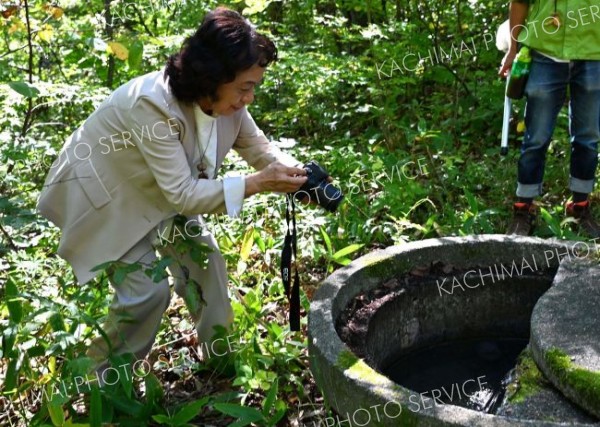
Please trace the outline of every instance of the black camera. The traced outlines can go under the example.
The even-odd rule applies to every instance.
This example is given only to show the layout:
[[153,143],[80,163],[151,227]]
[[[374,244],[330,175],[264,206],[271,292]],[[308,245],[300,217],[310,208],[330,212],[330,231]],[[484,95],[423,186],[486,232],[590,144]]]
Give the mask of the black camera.
[[308,201],[316,201],[317,204],[330,212],[335,212],[344,197],[340,189],[337,188],[327,181],[329,175],[326,170],[314,161],[310,161],[302,167],[307,171],[308,180],[294,195],[297,200],[304,200],[308,195]]

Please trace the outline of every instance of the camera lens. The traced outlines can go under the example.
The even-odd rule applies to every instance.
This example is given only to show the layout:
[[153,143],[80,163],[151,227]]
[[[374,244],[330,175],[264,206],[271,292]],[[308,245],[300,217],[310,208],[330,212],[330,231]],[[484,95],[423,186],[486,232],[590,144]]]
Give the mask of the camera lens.
[[344,197],[340,189],[328,182],[321,182],[319,188],[320,190],[322,187],[322,195],[320,195],[320,205],[325,209],[330,212],[335,212]]
[[336,187],[327,181],[328,175],[327,171],[314,161],[312,161],[303,166],[307,173],[308,179],[302,187],[294,195],[296,199],[301,200],[308,198],[309,201],[313,201],[325,209],[330,212],[335,212],[344,197],[340,189]]

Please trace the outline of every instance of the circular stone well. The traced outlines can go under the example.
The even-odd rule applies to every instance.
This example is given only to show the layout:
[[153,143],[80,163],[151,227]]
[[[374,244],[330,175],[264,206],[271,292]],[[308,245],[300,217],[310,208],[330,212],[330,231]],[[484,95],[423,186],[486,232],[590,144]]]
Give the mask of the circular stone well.
[[[357,426],[577,426],[599,426],[595,418],[588,418],[586,414],[565,419],[546,413],[530,418],[494,415],[450,404],[442,404],[394,382],[384,374],[393,366],[403,374],[418,376],[419,372],[402,372],[402,358],[426,349],[457,341],[514,339],[529,340],[531,313],[538,299],[549,289],[561,261],[568,258],[577,259],[580,255],[571,242],[502,235],[483,235],[460,238],[443,238],[415,242],[374,252],[358,259],[327,278],[314,295],[309,314],[308,327],[311,370],[328,403],[337,413],[335,421],[324,425]],[[557,406],[571,404],[560,401]]]

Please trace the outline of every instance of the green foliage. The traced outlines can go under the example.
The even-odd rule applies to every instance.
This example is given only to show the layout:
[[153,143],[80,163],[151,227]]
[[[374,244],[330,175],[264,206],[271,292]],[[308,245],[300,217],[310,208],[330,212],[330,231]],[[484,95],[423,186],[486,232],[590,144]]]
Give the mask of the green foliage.
[[37,96],[40,92],[40,91],[32,85],[26,82],[12,82],[8,84],[13,90],[27,98],[33,98]]
[[345,247],[335,252],[334,252],[330,238],[326,231],[321,227],[319,227],[319,230],[323,239],[325,251],[316,256],[324,256],[327,261],[327,265],[326,269],[327,273],[333,272],[333,263],[335,263],[343,266],[349,264],[351,261],[347,256],[359,250],[364,245],[360,244],[352,244]]
[[[31,426],[121,423],[125,425],[194,425],[209,415],[223,423],[277,425],[308,406],[323,415],[322,404],[314,404],[305,338],[287,329],[287,305],[277,266],[284,232],[283,197],[259,195],[245,201],[244,216],[238,219],[208,218],[230,268],[235,319],[233,331],[219,331],[236,349],[194,365],[194,376],[212,373],[231,378],[232,393],[173,400],[162,388],[172,377],[146,376],[143,381],[121,379],[111,388],[90,387],[78,394],[75,377],[89,374],[91,361],[83,356],[90,338],[104,334],[101,324],[111,300],[108,278],[111,274],[116,284],[140,268],[156,281],[163,280],[174,260],[167,256],[150,266],[108,263],[97,268],[105,273],[86,285],[77,284],[70,268],[56,254],[60,232],[35,213],[35,204],[45,177],[65,140],[115,88],[132,78],[161,68],[166,60],[195,29],[205,12],[224,2],[209,1],[123,0],[82,2],[63,0],[53,3],[34,0],[0,5],[0,82],[0,162],[0,367],[4,380],[0,387],[0,398],[10,402],[11,423]],[[502,159],[498,153],[504,83],[495,76],[501,57],[492,43],[496,27],[506,18],[506,4],[496,2],[390,1],[331,0],[327,1],[235,0],[223,3],[247,14],[260,30],[273,36],[281,59],[270,67],[250,111],[263,130],[303,162],[314,158],[326,167],[346,195],[335,216],[313,207],[299,206],[298,221],[302,308],[307,312],[311,293],[324,276],[354,258],[375,248],[431,237],[503,232],[507,225],[516,177],[517,149]],[[567,117],[563,111],[549,154],[538,236],[579,239],[561,206],[566,199]],[[164,321],[156,344],[163,347],[194,330],[184,319],[179,329]],[[203,266],[206,261],[207,248],[184,239],[177,246]],[[185,304],[196,308],[204,303],[198,284],[190,282]],[[250,171],[234,156],[224,167],[241,172]],[[179,365],[167,372],[179,377]]]
[[210,398],[206,397],[199,400],[187,403],[177,410],[172,416],[160,415],[154,415],[152,419],[162,425],[167,425],[173,427],[184,427],[193,426],[187,422],[193,419],[208,402]]
[[225,403],[217,403],[214,405],[216,409],[224,414],[237,418],[237,421],[229,425],[241,427],[254,423],[271,427],[276,425],[283,417],[287,410],[286,404],[282,401],[276,399],[278,391],[278,382],[276,379],[274,384],[270,389],[262,404],[262,411],[254,408],[235,404]]

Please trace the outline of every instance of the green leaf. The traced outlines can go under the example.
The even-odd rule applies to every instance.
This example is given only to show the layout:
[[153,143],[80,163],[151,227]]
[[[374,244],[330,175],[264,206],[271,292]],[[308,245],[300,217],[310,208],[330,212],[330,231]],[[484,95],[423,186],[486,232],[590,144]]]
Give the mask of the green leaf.
[[8,310],[9,310],[10,320],[16,324],[18,324],[21,322],[23,315],[22,305],[20,300],[18,298],[18,289],[16,285],[10,277],[9,277],[6,283],[6,287],[5,292]]
[[70,420],[72,419],[67,419],[64,425],[64,427],[90,427],[90,424],[86,424],[74,423]]
[[15,345],[17,336],[17,327],[14,326],[6,328],[3,332],[2,349],[4,357],[10,357],[11,354],[17,354],[14,350]]
[[93,267],[90,271],[94,272],[97,271],[102,271],[107,269],[112,266],[111,265],[115,263],[115,261],[107,261],[109,262],[102,263]]
[[363,247],[365,245],[361,244],[352,244],[340,250],[333,254],[332,259],[337,260],[357,251]]
[[145,377],[146,399],[147,403],[153,406],[157,407],[162,399],[164,394],[162,385],[156,376],[151,372]]
[[108,376],[107,383],[114,383],[120,385],[125,393],[125,397],[133,400],[135,399],[133,391],[133,376],[131,372],[131,368],[134,362],[132,353],[125,353],[123,354],[113,354],[109,357],[109,361],[112,367],[117,371],[113,376],[113,372],[110,372]]
[[102,423],[102,401],[100,392],[99,388],[97,384],[93,384],[91,387],[90,412],[90,427],[101,427]]
[[56,404],[48,403],[47,407],[52,422],[55,427],[62,427],[65,422],[64,412],[62,406]]
[[139,263],[127,264],[121,263],[115,264],[115,270],[113,274],[113,279],[116,285],[121,285],[129,273],[134,272],[141,269],[142,265]]
[[14,90],[27,98],[33,98],[38,96],[40,92],[36,87],[27,82],[9,82],[9,86]]
[[251,15],[259,13],[264,11],[268,7],[272,0],[245,0],[245,4],[248,6],[243,10],[243,15]]
[[274,342],[278,340],[284,334],[283,330],[278,324],[273,322],[274,323],[268,323],[267,326],[267,330],[269,331],[270,337]]
[[174,259],[170,256],[166,256],[153,263],[152,268],[145,270],[146,275],[152,278],[154,283],[158,283],[167,277],[168,277],[167,267],[168,267],[173,263]]
[[16,388],[17,382],[17,376],[18,372],[17,367],[17,357],[10,359],[8,365],[4,382],[3,387],[4,391],[8,391],[12,390]]
[[268,419],[267,424],[271,426],[275,426],[283,417],[287,411],[287,409],[284,402],[283,406],[285,407],[278,409],[272,417]]
[[76,376],[84,376],[93,369],[91,368],[96,364],[92,358],[84,356],[81,356],[67,361],[67,365],[70,371]]
[[247,407],[235,404],[227,403],[216,403],[213,407],[221,413],[240,419],[238,420],[247,423],[238,425],[245,425],[252,422],[261,421],[265,419],[263,415],[260,411],[256,409],[251,407]]
[[250,254],[254,241],[254,228],[250,227],[246,232],[243,238],[240,255],[240,259],[243,261],[247,260]]
[[540,214],[551,230],[556,236],[561,236],[561,230],[559,221],[554,218],[545,208],[540,208]]
[[478,205],[476,200],[473,194],[466,189],[464,189],[464,192],[470,207],[472,213],[478,213]]
[[254,233],[254,239],[258,246],[262,254],[266,252],[266,245],[259,232],[257,231],[259,230],[255,230]]
[[269,391],[262,405],[263,409],[262,413],[266,417],[268,416],[277,396],[278,388],[278,380],[276,379]]
[[334,262],[343,266],[345,266],[351,263],[351,259],[344,257],[340,258],[334,259]]
[[171,424],[171,418],[165,415],[160,414],[158,415],[153,415],[152,418],[155,421],[161,424]]
[[184,300],[188,309],[190,313],[200,313],[203,306],[206,304],[204,300],[202,295],[202,291],[200,285],[192,279],[188,279],[186,284]]
[[46,350],[44,346],[42,345],[36,345],[26,350],[27,354],[30,358],[34,358],[39,357],[44,355]]
[[172,419],[171,423],[175,426],[179,426],[186,423],[198,415],[203,407],[209,402],[209,398],[208,396],[193,402],[187,404],[180,410],[176,413]]
[[130,70],[137,70],[140,66],[142,61],[143,55],[143,51],[144,47],[142,42],[138,38],[130,45],[129,50],[128,63]]
[[63,319],[62,314],[57,312],[53,314],[52,314],[49,319],[49,323],[52,328],[55,332],[61,331],[65,331],[65,327]]
[[191,249],[189,250],[189,254],[193,261],[201,268],[205,268],[208,264],[208,259],[207,255],[211,253],[212,249],[207,245],[203,243],[198,243],[194,241],[191,241],[192,243]]
[[328,254],[331,255],[333,251],[331,241],[328,235],[325,230],[321,227],[319,227],[319,229],[323,237]]
[[112,404],[116,409],[134,417],[139,417],[143,412],[144,408],[143,404],[133,399],[128,399],[125,395],[109,393],[106,395]]

